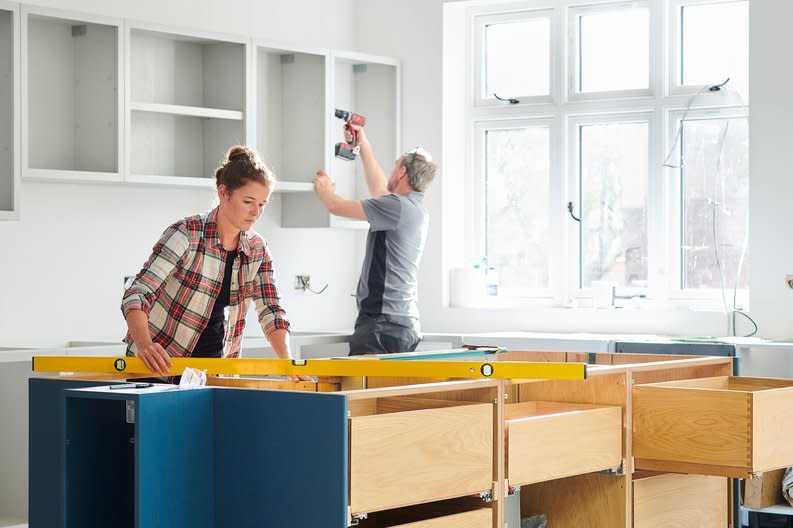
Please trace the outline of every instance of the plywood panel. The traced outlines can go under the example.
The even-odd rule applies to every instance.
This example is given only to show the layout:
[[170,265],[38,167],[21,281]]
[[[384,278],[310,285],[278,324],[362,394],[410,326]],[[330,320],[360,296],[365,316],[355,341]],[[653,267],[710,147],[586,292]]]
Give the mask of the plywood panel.
[[793,465],[793,452],[788,447],[793,436],[793,391],[789,389],[777,389],[753,393],[752,428],[753,471],[765,471]]
[[533,514],[542,513],[546,515],[549,527],[558,528],[602,527],[615,528],[626,527],[626,487],[627,477],[594,473],[521,487],[521,515],[525,517]]
[[507,406],[507,475],[510,485],[520,485],[586,473],[599,470],[619,467],[622,460],[622,409],[618,407],[602,407],[578,404],[548,404],[541,401]]
[[251,378],[236,378],[207,376],[207,386],[215,386],[258,389],[303,391],[317,392],[317,383],[313,381],[304,381],[294,382],[287,380],[257,379]]
[[706,358],[706,361],[696,360],[679,361],[666,366],[662,364],[644,365],[630,369],[634,384],[641,384],[686,379],[701,378],[717,376],[728,376],[732,374],[732,364],[730,358]]
[[624,406],[627,400],[626,373],[616,373],[589,377],[582,381],[543,381],[520,384],[519,389],[519,401],[560,401]]
[[746,393],[738,392],[677,389],[672,387],[652,386],[635,386],[633,392],[633,454],[640,469],[639,459],[664,460],[697,464],[708,464],[735,467],[751,467],[750,422],[750,399]]
[[393,528],[492,528],[492,512],[488,509],[479,509],[473,511],[450,515],[438,518],[397,525],[393,525]]
[[364,519],[360,519],[357,527],[362,528],[493,528],[493,514],[490,506],[476,496],[457,499],[417,505],[398,509],[371,513]]
[[492,488],[493,440],[493,404],[474,404],[450,408],[424,410],[351,418],[350,459],[350,506],[353,513],[374,511],[474,493]]
[[687,528],[724,528],[728,521],[728,479],[722,477],[674,474],[664,474],[634,480],[634,528],[653,528],[664,527]]

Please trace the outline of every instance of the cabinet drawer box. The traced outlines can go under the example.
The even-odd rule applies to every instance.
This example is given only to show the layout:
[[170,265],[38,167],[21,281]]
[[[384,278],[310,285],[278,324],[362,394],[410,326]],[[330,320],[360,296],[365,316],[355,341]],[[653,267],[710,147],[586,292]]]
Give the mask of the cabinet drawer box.
[[754,473],[793,465],[793,451],[783,448],[793,436],[793,380],[722,376],[716,377],[637,385],[633,389],[633,450],[636,468],[643,469],[748,478]]
[[724,477],[680,474],[657,474],[646,472],[638,472],[633,475],[634,519],[633,528],[642,528],[672,527],[680,528],[722,528],[728,525],[728,479]]
[[622,460],[622,408],[584,404],[535,401],[506,405],[506,428],[507,475],[510,485],[522,485],[618,467]]
[[350,423],[350,513],[370,512],[478,493],[492,488],[493,476],[493,405],[489,404],[413,398],[383,398],[355,408]]

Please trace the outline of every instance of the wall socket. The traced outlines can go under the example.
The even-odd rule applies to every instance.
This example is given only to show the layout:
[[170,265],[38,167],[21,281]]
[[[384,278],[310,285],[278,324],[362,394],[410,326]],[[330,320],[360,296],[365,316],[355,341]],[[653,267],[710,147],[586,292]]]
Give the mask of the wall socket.
[[295,276],[295,280],[294,287],[296,290],[300,290],[304,291],[310,288],[310,275],[304,274],[299,274]]

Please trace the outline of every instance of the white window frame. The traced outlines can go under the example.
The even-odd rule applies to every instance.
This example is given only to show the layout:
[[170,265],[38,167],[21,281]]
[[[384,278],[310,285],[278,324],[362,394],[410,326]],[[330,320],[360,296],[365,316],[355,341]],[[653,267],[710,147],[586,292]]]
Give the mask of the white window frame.
[[[475,158],[477,162],[476,173],[479,177],[473,178],[472,186],[476,199],[472,202],[473,220],[475,227],[472,239],[473,245],[469,254],[478,255],[486,255],[486,231],[487,227],[486,208],[486,187],[487,167],[485,154],[486,144],[486,132],[492,130],[513,130],[533,127],[538,128],[547,128],[549,132],[549,205],[554,204],[553,196],[558,194],[560,190],[554,175],[558,173],[557,167],[559,135],[556,121],[552,118],[540,116],[522,119],[497,120],[499,119],[479,121],[475,123]],[[549,252],[549,286],[544,288],[525,289],[513,297],[532,298],[553,298],[553,285],[559,278],[555,270],[553,252],[553,245]],[[553,231],[554,215],[549,208],[549,226]]]
[[[667,290],[671,299],[695,299],[700,300],[715,299],[721,301],[721,288],[681,288],[683,263],[682,256],[682,231],[683,227],[682,208],[681,168],[664,167],[670,197],[669,206],[665,209],[667,225],[676,227],[668,231],[666,248],[668,248],[667,263]],[[705,108],[689,109],[687,114],[685,108],[673,108],[667,109],[667,143],[670,149],[674,143],[681,121],[685,113],[686,120],[691,120],[749,118],[746,107],[731,107],[729,108]],[[739,304],[748,302],[748,288],[739,288],[737,298]],[[676,155],[672,158],[676,163],[679,159],[680,143],[676,148]],[[734,287],[730,286],[726,291],[732,292]]]
[[[652,167],[656,158],[653,153],[655,122],[654,112],[649,109],[644,111],[587,115],[576,115],[568,117],[568,135],[569,139],[568,162],[568,188],[570,189],[568,201],[573,203],[575,215],[581,219],[580,140],[579,127],[590,125],[647,123],[648,131],[648,166],[646,187],[647,191],[647,237],[648,241],[647,256],[649,263],[653,263],[657,249],[652,242],[654,238],[650,221],[654,207],[652,199],[653,181],[655,177]],[[582,286],[583,277],[581,243],[581,222],[574,221],[568,214],[568,253],[574,261],[577,273],[568,273],[568,291],[576,298],[592,297],[592,288]],[[647,293],[647,288],[637,288],[619,287],[618,295],[638,295]],[[652,283],[652,265],[648,269],[648,284]]]
[[[654,65],[654,52],[659,46],[654,28],[657,24],[653,21],[657,15],[648,0],[637,0],[633,1],[612,2],[583,6],[570,6],[567,13],[568,23],[568,67],[567,86],[568,100],[573,101],[589,101],[603,99],[620,99],[653,96],[656,83],[656,69]],[[648,88],[591,92],[582,92],[578,91],[580,58],[578,53],[579,45],[579,20],[581,16],[642,8],[648,10]]]
[[[649,152],[647,223],[648,289],[618,288],[618,295],[644,293],[651,300],[669,301],[685,305],[722,307],[720,290],[679,290],[680,257],[679,172],[662,166],[672,146],[676,129],[670,122],[690,107],[689,116],[699,116],[701,112],[711,112],[714,117],[733,117],[749,111],[740,98],[726,97],[724,91],[709,92],[702,86],[684,87],[670,94],[672,70],[670,55],[673,44],[672,10],[668,5],[720,3],[726,0],[526,0],[486,5],[479,3],[467,9],[468,57],[465,76],[471,81],[465,87],[466,148],[464,155],[466,160],[464,207],[475,214],[465,214],[465,258],[477,257],[476,248],[484,249],[483,191],[485,172],[483,128],[511,128],[517,123],[538,123],[545,120],[551,123],[551,149],[550,228],[554,239],[560,242],[551,246],[550,292],[537,292],[538,296],[521,299],[520,305],[587,305],[592,290],[578,287],[580,276],[579,225],[570,218],[566,206],[569,200],[575,204],[574,214],[579,215],[578,170],[576,125],[608,120],[623,122],[630,116],[640,116],[649,122]],[[574,13],[582,9],[608,9],[627,5],[645,5],[649,8],[650,68],[650,89],[576,94],[571,91],[576,82],[567,49],[571,44],[570,30]],[[551,41],[551,102],[521,100],[521,104],[480,104],[476,87],[484,53],[476,39],[476,17],[543,10],[552,10]],[[746,306],[748,293],[739,289],[738,302]],[[514,298],[504,305],[515,306]]]
[[549,18],[550,29],[549,56],[549,82],[547,95],[531,96],[524,94],[498,94],[502,97],[516,98],[520,101],[519,105],[554,103],[554,80],[558,75],[558,63],[554,60],[555,54],[554,47],[558,47],[559,38],[554,20],[554,10],[546,8],[527,9],[505,13],[493,14],[482,14],[474,17],[475,50],[477,50],[474,65],[475,107],[502,106],[509,104],[498,100],[488,94],[484,93],[487,81],[485,73],[486,63],[485,30],[488,25],[500,23],[515,23],[535,18]]
[[[681,26],[680,13],[681,9],[687,6],[735,3],[745,0],[669,0],[667,14],[669,42],[664,48],[666,63],[665,71],[667,78],[666,88],[669,95],[688,95],[695,94],[702,89],[702,85],[682,85],[680,65],[680,58],[682,53],[681,42]],[[725,79],[712,80],[719,83]]]

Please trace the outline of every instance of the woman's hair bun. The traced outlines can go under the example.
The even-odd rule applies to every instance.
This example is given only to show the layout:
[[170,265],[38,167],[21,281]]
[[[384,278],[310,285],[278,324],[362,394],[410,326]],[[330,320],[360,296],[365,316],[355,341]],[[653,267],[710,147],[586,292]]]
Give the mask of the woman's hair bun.
[[228,162],[245,161],[254,161],[255,155],[250,149],[244,146],[238,145],[229,149],[227,154],[227,158]]

